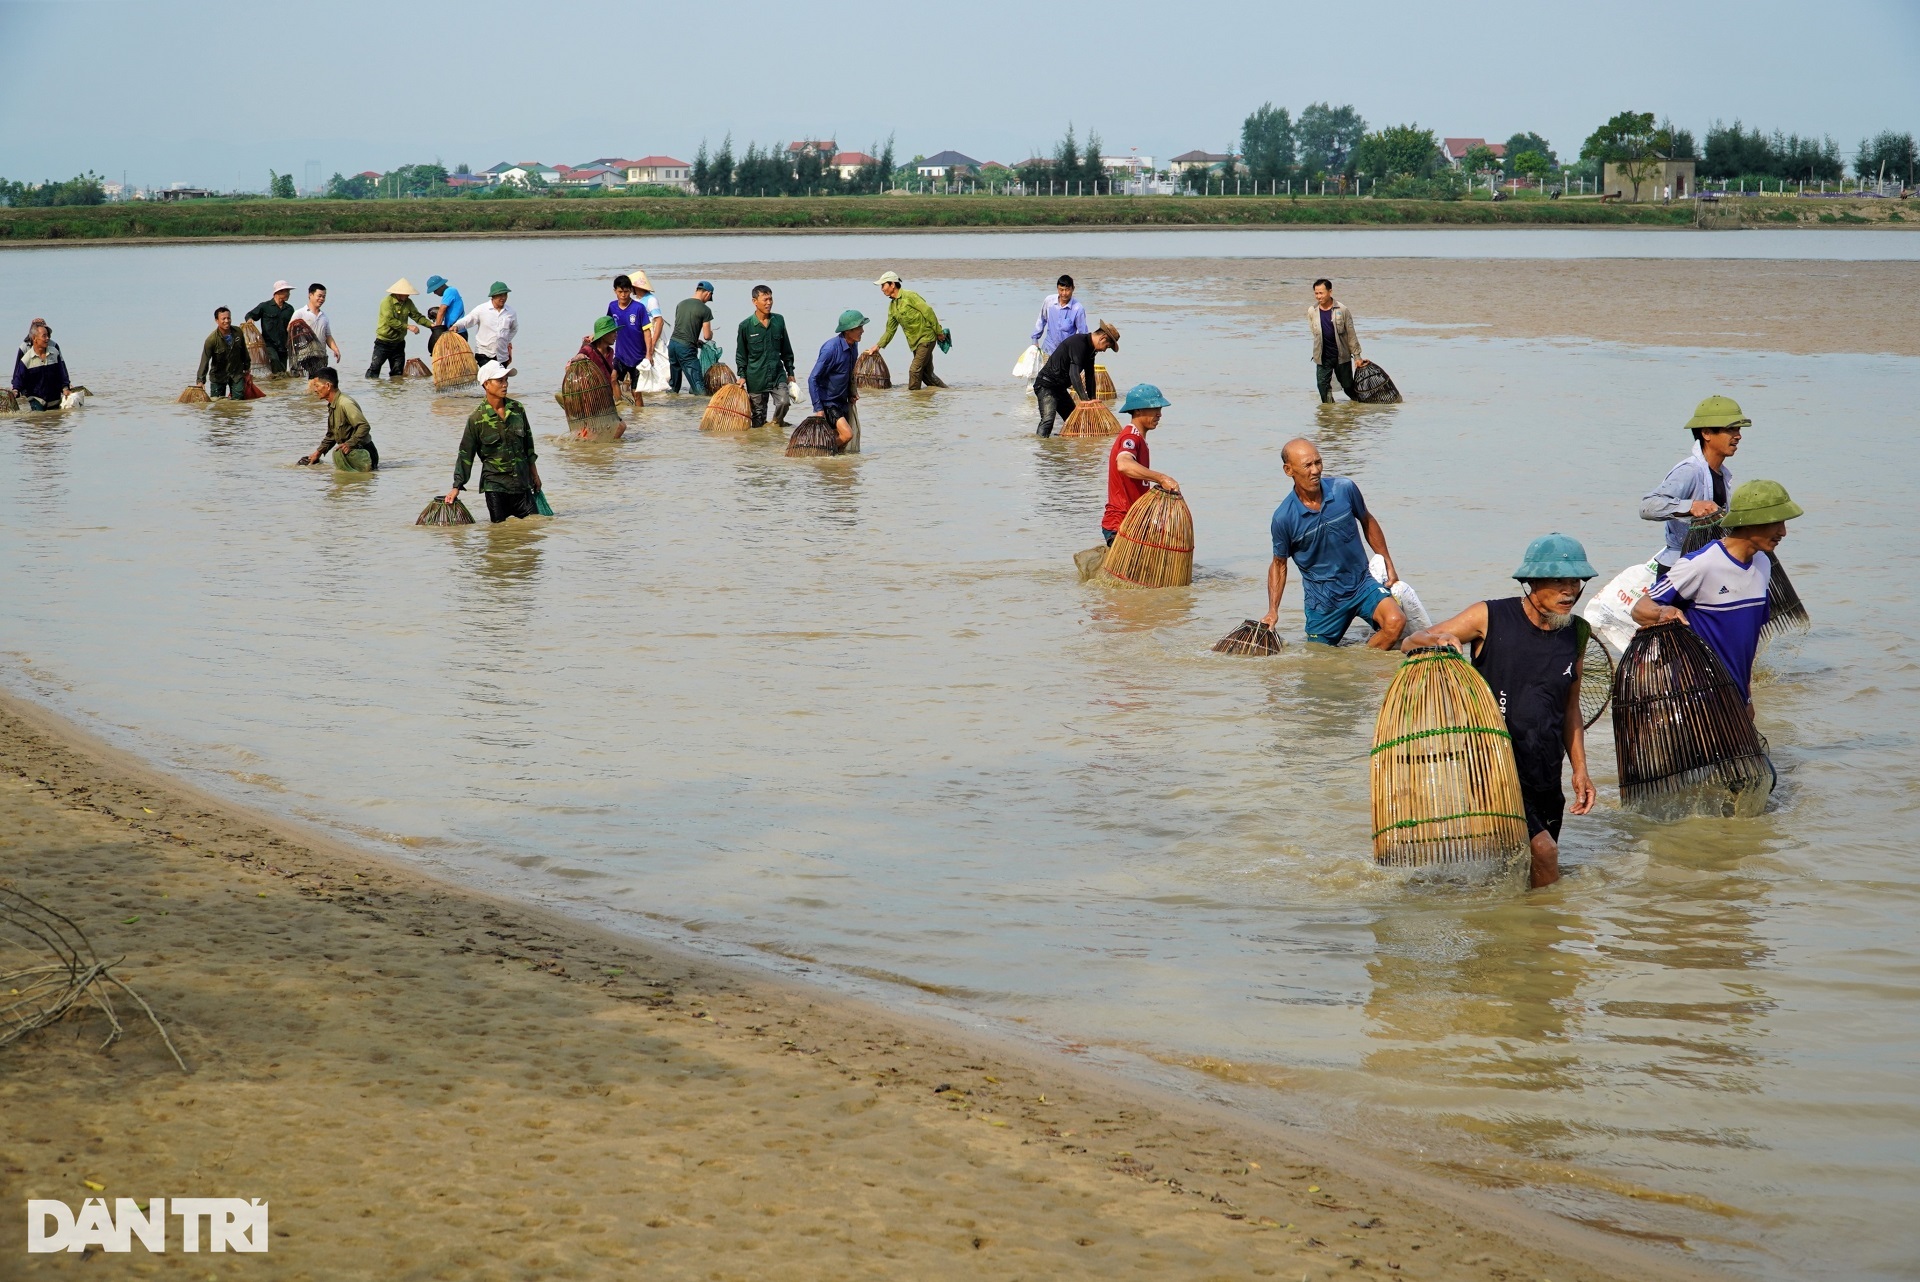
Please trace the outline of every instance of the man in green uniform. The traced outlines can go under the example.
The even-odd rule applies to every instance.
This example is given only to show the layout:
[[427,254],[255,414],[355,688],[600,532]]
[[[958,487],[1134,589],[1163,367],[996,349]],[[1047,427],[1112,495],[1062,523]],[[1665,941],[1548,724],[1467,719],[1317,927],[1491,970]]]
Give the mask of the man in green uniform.
[[245,383],[252,364],[241,331],[231,325],[230,309],[221,306],[215,312],[216,328],[205,339],[194,383],[207,385],[209,396],[214,399],[225,397],[238,400],[245,399]]
[[736,370],[744,382],[750,398],[751,413],[750,426],[756,428],[764,425],[770,420],[786,427],[786,413],[791,403],[788,385],[795,372],[795,357],[783,316],[772,311],[773,294],[769,286],[759,285],[752,290],[753,315],[743,320],[738,327],[736,345]]
[[431,327],[432,322],[415,307],[411,297],[418,291],[403,277],[394,283],[381,301],[377,315],[372,359],[365,377],[378,381],[382,362],[387,364],[390,378],[402,377],[406,353],[405,341],[407,333],[418,333],[421,323]]
[[340,455],[335,464],[348,471],[372,471],[379,467],[379,454],[371,438],[370,424],[355,400],[339,390],[337,370],[326,366],[309,380],[309,391],[328,406],[326,435],[312,453],[298,461],[305,466],[315,464],[336,448]]
[[877,353],[888,345],[897,330],[904,331],[907,343],[913,352],[907,384],[909,391],[924,387],[948,387],[933,371],[933,350],[936,343],[950,343],[950,333],[941,324],[931,306],[917,292],[905,290],[898,274],[889,270],[876,282],[890,301],[883,335],[868,353]]
[[507,396],[508,381],[516,372],[493,360],[477,372],[487,399],[468,419],[457,458],[453,485],[445,497],[448,504],[454,503],[467,482],[476,456],[481,460],[480,489],[485,498],[491,522],[500,523],[514,517],[529,517],[537,514],[536,496],[542,488],[536,462],[536,449],[523,405]]
[[248,312],[243,319],[256,322],[260,328],[262,340],[267,351],[270,372],[275,375],[286,374],[288,367],[288,326],[295,312],[289,301],[292,287],[289,282],[283,280],[275,282],[270,300],[261,302]]

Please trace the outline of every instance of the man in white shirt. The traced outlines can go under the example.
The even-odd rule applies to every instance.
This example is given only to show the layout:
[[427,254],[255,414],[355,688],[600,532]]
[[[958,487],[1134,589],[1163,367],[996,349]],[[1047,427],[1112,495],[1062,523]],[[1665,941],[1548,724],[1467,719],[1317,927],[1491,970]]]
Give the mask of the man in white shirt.
[[341,361],[341,351],[331,332],[330,320],[325,315],[322,309],[327,296],[327,289],[324,284],[315,282],[309,285],[307,305],[295,311],[290,321],[304,321],[319,342],[325,345],[332,353],[336,362]]
[[503,281],[494,281],[489,290],[489,305],[476,308],[451,326],[451,330],[469,332],[474,358],[480,366],[491,360],[506,366],[511,363],[513,342],[517,334],[517,315],[507,304],[509,289]]

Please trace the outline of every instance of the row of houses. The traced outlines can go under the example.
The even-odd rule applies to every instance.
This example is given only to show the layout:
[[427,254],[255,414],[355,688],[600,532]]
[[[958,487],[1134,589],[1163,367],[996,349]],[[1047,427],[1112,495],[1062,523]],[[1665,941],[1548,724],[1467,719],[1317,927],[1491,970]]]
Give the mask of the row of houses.
[[[505,184],[528,186],[538,182],[552,187],[617,189],[629,186],[663,186],[692,191],[692,164],[685,160],[661,154],[638,158],[598,157],[574,166],[544,164],[536,161],[502,162],[478,174],[450,176],[449,184],[456,187],[475,187]],[[862,167],[876,163],[875,158],[858,151],[842,151],[833,140],[805,140],[789,143],[788,152],[797,160],[803,153],[819,156],[827,168],[837,171],[842,179],[851,179]]]

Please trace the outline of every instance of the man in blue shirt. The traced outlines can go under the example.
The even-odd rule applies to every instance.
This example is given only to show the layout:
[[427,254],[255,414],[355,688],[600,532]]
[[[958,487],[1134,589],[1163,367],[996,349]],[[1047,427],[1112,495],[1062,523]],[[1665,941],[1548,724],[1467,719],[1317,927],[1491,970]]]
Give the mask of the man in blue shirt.
[[809,390],[813,409],[835,427],[845,453],[860,453],[860,428],[855,403],[857,395],[854,382],[854,370],[859,354],[858,345],[869,320],[855,308],[841,312],[836,327],[836,334],[821,347],[809,380]]
[[1710,522],[1725,509],[1733,480],[1727,462],[1740,447],[1744,429],[1752,425],[1733,399],[1715,395],[1702,401],[1686,425],[1696,441],[1690,455],[1675,465],[1656,489],[1642,498],[1641,518],[1665,522],[1665,544],[1655,558],[1663,569],[1670,569],[1680,560],[1692,524]]
[[1283,467],[1295,487],[1274,512],[1271,525],[1273,556],[1268,575],[1269,609],[1262,622],[1274,626],[1288,575],[1288,558],[1300,567],[1305,593],[1305,629],[1307,641],[1338,646],[1355,618],[1367,618],[1375,630],[1367,645],[1386,650],[1395,647],[1406,624],[1405,615],[1393,596],[1369,572],[1368,546],[1385,560],[1387,583],[1400,579],[1380,524],[1368,510],[1358,486],[1344,478],[1323,475],[1322,457],[1312,441],[1298,437],[1283,447]]
[[430,357],[439,337],[446,332],[448,327],[462,318],[466,311],[462,295],[443,276],[431,275],[427,282],[427,292],[440,297],[441,303],[430,311],[432,322],[429,332],[428,352]]
[[1633,618],[1641,627],[1678,620],[1691,626],[1725,666],[1751,704],[1751,674],[1761,632],[1769,617],[1768,588],[1772,570],[1771,554],[1786,535],[1786,521],[1804,514],[1782,485],[1774,481],[1752,480],[1735,489],[1723,520],[1723,537],[1684,557],[1663,575],[1633,607]]
[[1075,285],[1072,276],[1064,274],[1058,278],[1056,297],[1044,300],[1030,342],[1038,346],[1043,356],[1050,356],[1063,341],[1077,334],[1088,334],[1090,330],[1084,308],[1074,299]]
[[617,327],[613,357],[613,372],[616,389],[623,385],[631,392],[636,387],[638,367],[647,357],[649,328],[652,317],[646,304],[637,298],[633,281],[628,274],[615,276],[613,283],[615,298],[607,307],[606,314],[616,321]]

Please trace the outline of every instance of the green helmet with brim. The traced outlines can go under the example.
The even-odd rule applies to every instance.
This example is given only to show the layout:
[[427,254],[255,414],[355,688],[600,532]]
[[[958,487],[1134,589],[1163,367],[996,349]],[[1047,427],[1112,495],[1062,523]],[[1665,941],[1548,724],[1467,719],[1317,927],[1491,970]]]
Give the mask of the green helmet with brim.
[[1517,580],[1533,581],[1571,578],[1585,580],[1596,577],[1597,572],[1588,560],[1582,544],[1578,540],[1555,531],[1535,539],[1528,545],[1521,564],[1511,577]]
[[1730,500],[1728,510],[1721,519],[1722,528],[1729,530],[1747,526],[1767,525],[1803,516],[1803,509],[1792,501],[1784,486],[1773,480],[1756,479],[1747,481],[1737,486]]
[[1706,398],[1698,404],[1693,416],[1684,426],[1689,430],[1724,430],[1737,427],[1743,429],[1751,426],[1751,420],[1744,415],[1739,404],[1729,397],[1714,395]]

